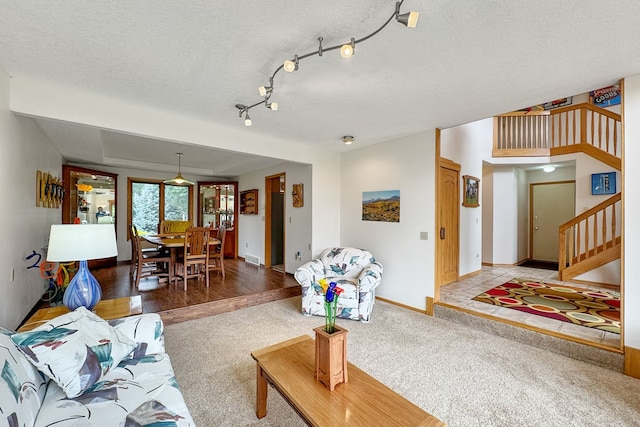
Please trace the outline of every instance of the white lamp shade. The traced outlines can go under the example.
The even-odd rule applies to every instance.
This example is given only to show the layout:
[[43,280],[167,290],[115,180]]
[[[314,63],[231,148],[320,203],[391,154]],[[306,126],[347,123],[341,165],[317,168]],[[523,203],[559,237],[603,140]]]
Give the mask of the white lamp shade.
[[97,259],[111,257],[117,255],[117,245],[115,232],[115,228],[113,224],[55,224],[51,226],[47,255],[47,260],[53,262],[66,262]]

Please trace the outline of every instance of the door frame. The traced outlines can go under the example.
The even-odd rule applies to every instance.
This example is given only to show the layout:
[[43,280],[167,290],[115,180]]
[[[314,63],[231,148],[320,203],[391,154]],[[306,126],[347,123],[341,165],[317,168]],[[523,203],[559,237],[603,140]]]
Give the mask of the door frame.
[[[264,262],[265,268],[270,268],[272,265],[271,243],[272,239],[271,227],[272,213],[271,194],[274,192],[274,188],[278,188],[280,192],[280,178],[283,177],[282,183],[286,190],[286,175],[285,171],[280,173],[265,177],[265,219],[264,223],[265,235],[265,258]],[[286,244],[286,221],[284,221],[283,232],[283,262],[284,270],[286,271]],[[286,210],[286,191],[284,191],[285,197],[285,212]]]

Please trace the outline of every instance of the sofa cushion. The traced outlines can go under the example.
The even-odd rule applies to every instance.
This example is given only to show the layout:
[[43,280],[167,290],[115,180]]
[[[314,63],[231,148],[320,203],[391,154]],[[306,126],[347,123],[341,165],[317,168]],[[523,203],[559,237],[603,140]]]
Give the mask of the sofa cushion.
[[126,357],[137,358],[147,355],[165,353],[164,340],[164,326],[160,316],[156,313],[147,313],[142,315],[132,316],[110,320],[108,320],[108,323],[136,343],[136,347],[132,353]]
[[68,398],[58,386],[51,381],[35,427],[51,427],[53,419],[56,427],[89,426],[95,427],[128,426],[172,426],[195,426],[177,384],[168,354],[156,354],[134,359],[125,359],[83,394],[74,398]]
[[337,247],[324,250],[320,256],[322,262],[325,270],[325,277],[333,277],[338,276],[346,278],[357,278],[366,266],[375,261],[371,253],[361,249],[345,247]]
[[21,352],[42,372],[58,384],[65,392],[68,397],[76,397],[91,387],[133,350],[136,346],[134,342],[108,324],[107,322],[82,306],[74,311],[58,317],[31,331],[15,334],[11,338]]
[[44,397],[46,386],[45,378],[27,359],[16,347],[9,336],[16,332],[0,327],[0,425],[17,426],[29,426],[33,425]]

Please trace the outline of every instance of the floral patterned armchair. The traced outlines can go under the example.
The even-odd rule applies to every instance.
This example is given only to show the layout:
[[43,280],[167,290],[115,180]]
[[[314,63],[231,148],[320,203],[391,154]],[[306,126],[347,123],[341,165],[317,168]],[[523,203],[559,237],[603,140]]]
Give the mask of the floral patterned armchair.
[[325,278],[330,282],[334,282],[344,290],[338,299],[337,317],[349,319],[359,320],[365,323],[369,321],[375,298],[375,289],[381,282],[383,269],[370,252],[362,249],[347,247],[325,249],[318,258],[304,264],[297,269],[294,276],[302,288],[302,314],[325,316],[324,301],[324,293],[318,283],[320,279]]

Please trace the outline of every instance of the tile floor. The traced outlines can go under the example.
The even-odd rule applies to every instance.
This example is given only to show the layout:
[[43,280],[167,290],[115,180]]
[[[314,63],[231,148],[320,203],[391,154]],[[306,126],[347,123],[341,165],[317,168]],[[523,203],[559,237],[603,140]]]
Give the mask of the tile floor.
[[616,334],[569,323],[546,318],[539,316],[472,300],[476,296],[487,290],[504,283],[513,278],[527,278],[552,283],[565,283],[571,286],[599,290],[612,290],[600,287],[559,281],[557,271],[514,266],[498,267],[483,266],[481,272],[474,276],[442,287],[440,291],[440,302],[502,318],[528,325],[594,342],[598,344],[616,348],[620,348],[620,336]]

